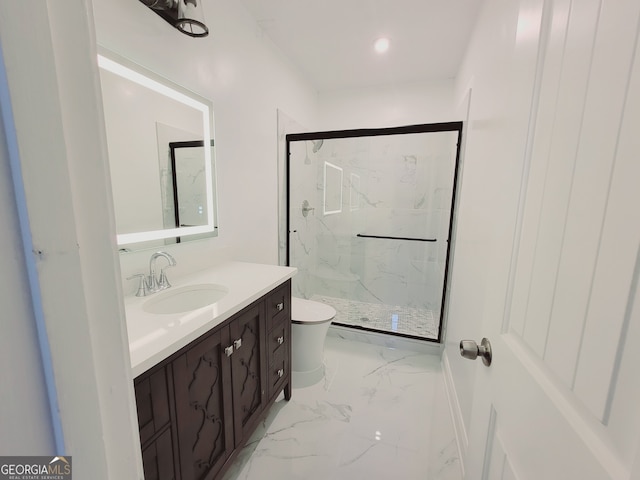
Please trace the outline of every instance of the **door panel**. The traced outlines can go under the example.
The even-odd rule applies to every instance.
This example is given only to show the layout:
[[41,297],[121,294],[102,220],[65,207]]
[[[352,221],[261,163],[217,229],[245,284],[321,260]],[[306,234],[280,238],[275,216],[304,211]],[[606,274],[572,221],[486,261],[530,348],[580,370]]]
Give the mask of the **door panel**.
[[[575,391],[596,415],[605,420],[611,380],[622,345],[620,337],[628,317],[625,312],[629,310],[630,291],[635,270],[637,275],[636,257],[640,235],[640,218],[638,188],[638,180],[640,176],[640,163],[638,159],[638,136],[637,131],[640,120],[640,53],[637,49],[623,112],[616,112],[622,119],[622,124],[615,144],[612,148],[613,165],[613,175],[609,175],[608,196],[602,203],[606,209],[604,217],[597,222],[599,247],[592,283],[592,290],[586,319],[582,352],[592,352],[597,348],[602,354],[602,358],[593,358],[588,354],[581,354],[575,381]],[[606,319],[606,329],[602,324]]]
[[[587,90],[591,55],[595,35],[599,0],[587,0],[583,2],[573,2],[571,12],[566,27],[566,33],[563,47],[562,73],[557,82],[559,93],[554,108],[549,112],[550,118],[541,118],[539,123],[550,121],[553,125],[548,153],[534,149],[531,170],[543,169],[545,173],[529,189],[542,193],[540,206],[532,205],[526,210],[525,221],[532,226],[532,233],[523,236],[523,241],[534,244],[532,255],[519,259],[519,263],[531,263],[531,275],[525,297],[520,306],[525,310],[523,336],[527,342],[540,356],[544,355],[559,258],[561,254],[564,229],[570,200],[572,179],[576,161],[576,147],[579,143],[581,126],[584,108],[582,104]],[[541,92],[540,101],[544,101],[545,92]],[[563,7],[560,14],[565,15]]]
[[487,438],[488,440],[485,464],[482,480],[518,480],[523,477],[516,475],[514,468],[511,463],[511,459],[502,439],[502,433],[499,429],[497,423],[497,413],[492,406]]
[[[538,160],[531,167],[529,173],[529,184],[542,186],[547,173],[552,142],[556,128],[555,113],[560,91],[560,82],[564,69],[564,53],[571,0],[559,0],[551,16],[548,46],[548,51],[544,58],[543,73],[540,82],[540,97],[538,101],[537,121],[535,125],[536,133],[531,150]],[[522,225],[522,234],[519,248],[522,258],[518,263],[518,276],[526,278],[530,277],[533,269],[533,260],[535,253],[537,233],[537,222],[534,213],[540,210],[544,195],[544,188],[529,188],[526,193],[525,219]],[[511,320],[511,328],[522,336],[524,330],[525,318],[528,296],[528,291],[521,282],[515,285],[513,296],[514,313]]]
[[[582,127],[578,142],[561,155],[548,158],[534,150],[526,202],[542,193],[543,202],[530,204],[525,208],[521,248],[519,252],[510,320],[512,333],[519,335],[568,389],[574,392],[599,420],[604,420],[610,395],[611,378],[621,345],[619,341],[635,263],[638,235],[637,208],[631,199],[636,187],[623,185],[624,179],[638,175],[634,135],[627,131],[638,125],[638,63],[633,57],[640,4],[628,1],[625,9],[610,2],[604,5],[596,28],[591,29],[589,38],[582,29],[583,51],[593,53],[584,106],[576,110],[576,123]],[[592,27],[592,12],[573,9],[570,17],[576,24],[584,15],[589,17],[583,24]],[[532,173],[551,164],[560,166],[543,178]],[[556,181],[562,171],[571,174],[560,184]],[[616,54],[607,56],[603,52],[616,46]],[[556,107],[557,112],[569,107],[559,102]],[[567,43],[571,35],[571,22],[568,23]],[[614,219],[608,220],[609,215],[619,218],[617,228]],[[611,73],[615,73],[615,79],[604,81]],[[626,189],[626,193],[616,193],[617,188]],[[566,68],[574,66],[565,58]],[[565,137],[561,128],[557,137]]]
[[[509,261],[500,252],[495,255],[491,289],[498,293],[486,296],[484,332],[493,344],[494,361],[490,368],[478,367],[466,478],[475,479],[479,470],[485,479],[522,478],[610,480],[631,478],[640,446],[640,377],[634,373],[640,359],[636,346],[640,340],[640,307],[634,303],[639,296],[640,254],[640,171],[638,126],[640,122],[640,50],[639,46],[640,4],[636,0],[538,1],[521,0],[521,15],[537,10],[542,20],[536,81],[539,88],[533,88],[534,118],[528,130],[530,148],[522,161],[525,169],[518,219],[514,219],[514,253]],[[506,245],[508,241],[496,239],[496,252]]]
[[586,417],[584,407],[563,389],[562,385],[554,381],[547,368],[520,338],[504,333],[494,344],[495,361],[491,367],[493,406],[498,413],[499,429],[502,441],[509,447],[512,464],[528,478],[542,478],[546,480],[600,480],[620,478],[621,467],[598,425]]

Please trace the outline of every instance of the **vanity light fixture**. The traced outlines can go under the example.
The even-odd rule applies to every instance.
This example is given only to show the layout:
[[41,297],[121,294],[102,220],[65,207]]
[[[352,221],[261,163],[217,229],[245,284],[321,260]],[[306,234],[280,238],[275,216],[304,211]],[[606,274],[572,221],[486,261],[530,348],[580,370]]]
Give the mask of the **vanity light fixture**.
[[209,30],[204,21],[204,17],[202,7],[202,0],[138,0],[143,4],[150,8],[174,27],[187,35],[194,37],[204,37],[209,34]]
[[390,46],[390,42],[389,38],[385,37],[381,37],[376,40],[374,44],[374,48],[375,50],[378,54],[382,54],[387,52]]

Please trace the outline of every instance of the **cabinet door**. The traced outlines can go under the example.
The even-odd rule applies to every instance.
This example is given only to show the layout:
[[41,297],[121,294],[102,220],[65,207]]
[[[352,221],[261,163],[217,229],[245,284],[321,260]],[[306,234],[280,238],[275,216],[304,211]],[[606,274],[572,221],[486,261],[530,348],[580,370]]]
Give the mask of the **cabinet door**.
[[183,480],[201,480],[213,478],[234,449],[230,364],[229,359],[225,353],[225,348],[229,347],[229,330],[224,328],[207,336],[172,363],[174,378],[175,397],[180,463]]
[[259,420],[266,401],[266,350],[265,346],[266,324],[264,309],[264,302],[260,302],[241,313],[230,323],[231,340],[234,346],[234,351],[232,357],[233,399],[234,403],[234,426],[236,446],[240,445]]

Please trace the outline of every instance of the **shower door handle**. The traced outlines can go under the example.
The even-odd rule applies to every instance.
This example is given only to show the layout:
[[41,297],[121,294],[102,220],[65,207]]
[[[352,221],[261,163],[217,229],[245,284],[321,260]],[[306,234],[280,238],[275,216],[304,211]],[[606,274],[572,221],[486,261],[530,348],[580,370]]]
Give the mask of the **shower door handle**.
[[310,206],[308,200],[304,200],[302,204],[301,210],[302,212],[303,217],[307,217],[309,213],[310,212],[315,210],[315,208]]

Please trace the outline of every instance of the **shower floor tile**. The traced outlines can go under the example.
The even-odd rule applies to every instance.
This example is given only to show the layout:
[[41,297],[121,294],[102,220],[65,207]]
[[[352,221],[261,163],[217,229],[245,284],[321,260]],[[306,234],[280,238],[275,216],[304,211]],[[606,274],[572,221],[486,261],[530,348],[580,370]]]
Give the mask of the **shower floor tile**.
[[333,323],[363,327],[384,332],[391,332],[437,340],[439,327],[432,309],[370,303],[320,295],[313,295],[310,299],[333,306],[337,310]]

